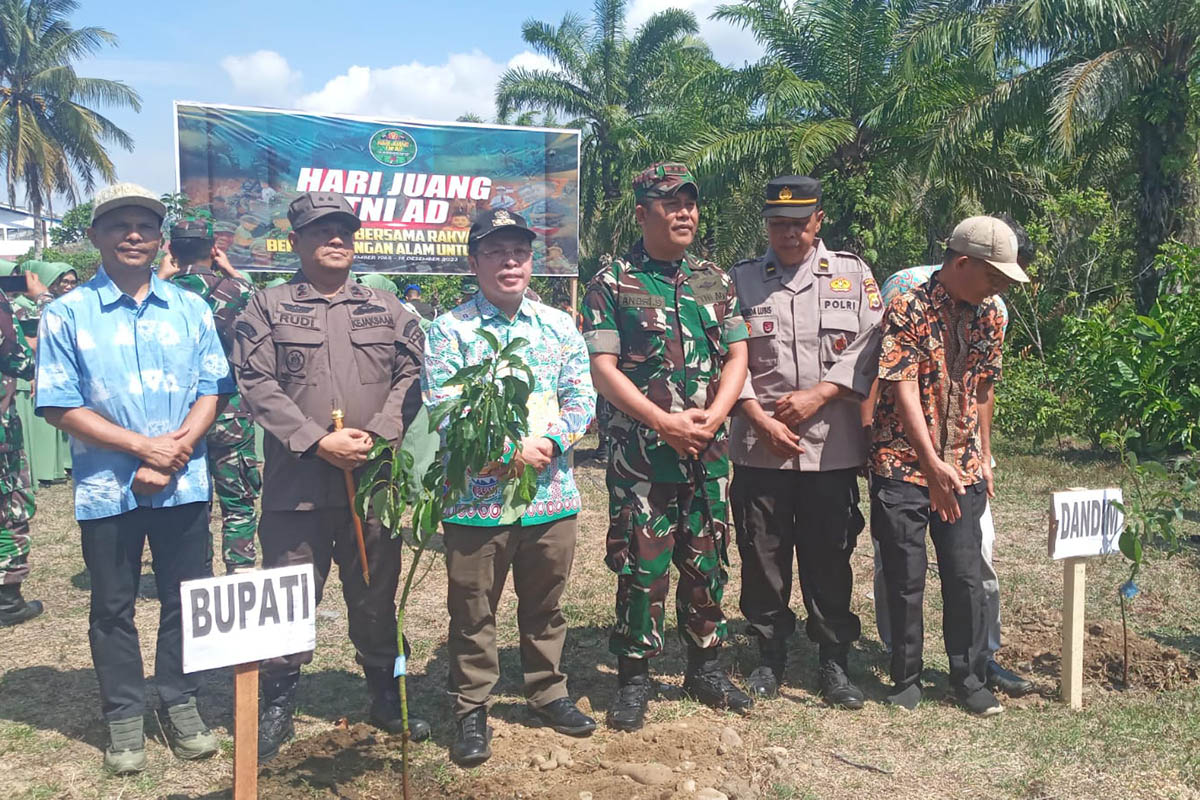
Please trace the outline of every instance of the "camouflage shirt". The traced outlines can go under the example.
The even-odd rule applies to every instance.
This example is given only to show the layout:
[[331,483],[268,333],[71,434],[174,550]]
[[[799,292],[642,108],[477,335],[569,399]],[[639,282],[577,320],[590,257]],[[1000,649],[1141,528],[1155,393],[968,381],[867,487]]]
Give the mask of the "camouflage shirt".
[[[208,304],[212,312],[217,333],[227,358],[231,355],[234,338],[234,321],[246,307],[253,292],[253,287],[248,282],[224,275],[208,267],[188,265],[170,279],[172,283],[200,295]],[[235,393],[229,399],[227,406],[217,418],[209,434],[210,441],[214,444],[230,446],[244,440],[248,436],[252,434],[251,417],[239,394]]]
[[[617,355],[619,369],[658,407],[670,413],[708,406],[716,397],[723,361],[731,344],[748,338],[731,279],[712,262],[702,261],[687,253],[678,263],[657,261],[646,255],[639,240],[624,258],[607,260],[584,294],[584,337],[590,353]],[[617,478],[651,480],[658,482],[689,482],[692,477],[676,452],[651,429],[615,408],[608,430],[614,444],[610,470]],[[728,433],[724,424],[703,456],[713,477],[727,468]]]

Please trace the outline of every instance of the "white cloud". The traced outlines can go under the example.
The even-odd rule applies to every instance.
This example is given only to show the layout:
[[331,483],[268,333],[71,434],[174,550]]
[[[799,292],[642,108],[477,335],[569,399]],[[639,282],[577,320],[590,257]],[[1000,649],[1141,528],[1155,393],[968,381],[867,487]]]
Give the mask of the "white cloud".
[[699,26],[699,34],[709,46],[714,56],[718,61],[734,66],[740,66],[745,62],[754,62],[761,58],[763,51],[749,31],[722,21],[713,20],[709,18],[718,5],[729,0],[633,0],[627,19],[631,34],[655,13],[671,8],[677,8],[690,11],[696,16]]
[[477,49],[467,53],[451,53],[444,63],[430,65],[418,61],[382,68],[351,66],[346,72],[331,79],[319,90],[303,95],[297,102],[298,107],[321,113],[351,113],[442,120],[452,120],[468,111],[489,120],[494,117],[494,95],[496,82],[506,68],[553,69],[553,62],[528,50],[515,55],[505,63],[499,63]]
[[234,90],[248,100],[277,106],[287,104],[282,101],[291,99],[300,86],[301,72],[292,69],[285,57],[272,50],[261,50],[245,55],[231,55],[222,59],[220,64],[232,82]]

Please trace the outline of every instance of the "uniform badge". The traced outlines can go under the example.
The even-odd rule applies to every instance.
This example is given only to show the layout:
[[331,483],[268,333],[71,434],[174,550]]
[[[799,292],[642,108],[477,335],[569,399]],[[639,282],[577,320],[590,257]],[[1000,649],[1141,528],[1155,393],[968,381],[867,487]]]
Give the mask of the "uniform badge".
[[831,280],[829,286],[832,291],[839,292],[850,292],[854,285],[850,279],[843,277],[838,277]]
[[298,350],[292,350],[287,353],[285,363],[289,372],[298,373],[303,369],[305,362],[305,356],[303,352]]
[[790,200],[792,197],[792,193],[790,187],[785,186],[780,189],[777,197],[781,200]]
[[753,328],[750,322],[746,321],[745,323],[748,335],[752,335],[753,333]]
[[777,272],[777,265],[773,263],[768,263],[765,268],[765,275],[768,277],[773,277]]
[[847,340],[845,336],[839,336],[834,342],[833,346],[835,353],[841,353],[847,348]]
[[829,261],[825,258],[821,258],[818,263],[818,267],[819,271],[827,272],[829,269]]
[[763,324],[763,329],[764,333],[771,333],[774,328],[774,321],[765,321]]
[[883,309],[883,300],[878,285],[873,277],[866,277],[863,282],[863,287],[867,296],[869,308],[876,311]]
[[506,210],[502,209],[493,214],[492,224],[494,228],[507,225],[515,225],[516,223]]

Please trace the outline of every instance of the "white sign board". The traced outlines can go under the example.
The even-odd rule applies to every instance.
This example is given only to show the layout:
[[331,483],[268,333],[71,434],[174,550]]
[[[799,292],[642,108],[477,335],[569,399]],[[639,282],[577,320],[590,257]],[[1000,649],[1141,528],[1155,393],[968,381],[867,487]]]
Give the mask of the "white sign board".
[[183,582],[181,586],[183,637],[183,671],[187,673],[252,662],[315,649],[315,585],[311,563]]
[[1125,523],[1123,514],[1111,502],[1123,503],[1122,491],[1118,488],[1095,490],[1076,490],[1052,493],[1051,506],[1052,525],[1050,531],[1049,552],[1052,559],[1060,559],[1106,555],[1118,551],[1118,540]]

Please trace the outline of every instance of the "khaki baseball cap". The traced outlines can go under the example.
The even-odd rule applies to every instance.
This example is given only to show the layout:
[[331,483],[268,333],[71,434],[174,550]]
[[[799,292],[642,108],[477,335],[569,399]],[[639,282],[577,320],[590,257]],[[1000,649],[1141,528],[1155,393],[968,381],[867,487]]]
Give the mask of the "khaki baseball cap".
[[159,198],[149,190],[135,183],[121,182],[101,189],[93,196],[92,224],[104,214],[119,208],[131,206],[145,208],[158,216],[162,220],[166,215],[166,208]]
[[964,220],[955,227],[947,243],[947,248],[959,254],[976,258],[987,262],[1013,281],[1026,284],[1031,279],[1017,262],[1018,242],[1016,235],[1009,226],[999,219],[987,216],[974,216]]

